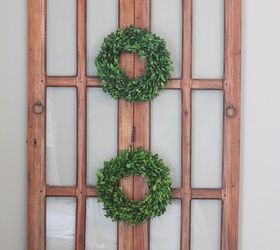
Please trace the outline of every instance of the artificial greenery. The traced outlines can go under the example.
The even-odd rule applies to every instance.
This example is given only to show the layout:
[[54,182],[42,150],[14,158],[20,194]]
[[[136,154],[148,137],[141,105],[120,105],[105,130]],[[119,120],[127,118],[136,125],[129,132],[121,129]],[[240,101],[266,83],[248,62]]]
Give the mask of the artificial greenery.
[[[119,156],[104,163],[104,167],[97,172],[97,189],[99,196],[98,201],[103,203],[103,206],[106,212],[106,217],[110,217],[114,221],[126,221],[133,225],[136,225],[154,217],[162,215],[166,210],[167,205],[170,203],[171,193],[171,183],[170,170],[157,155],[139,148],[132,151],[122,151]],[[147,180],[149,188],[149,193],[143,201],[130,200],[123,191],[120,185],[120,180],[131,175],[137,175],[142,176]]]
[[[115,99],[124,99],[129,102],[134,102],[138,101],[142,102],[153,99],[158,96],[161,89],[165,87],[171,75],[172,69],[172,62],[164,40],[147,30],[137,28],[133,26],[130,26],[126,28],[118,30],[105,38],[98,56],[95,61],[99,78],[104,91],[109,94]],[[125,52],[138,54],[140,58],[147,61],[145,74],[136,79],[131,79],[120,69],[120,55]]]

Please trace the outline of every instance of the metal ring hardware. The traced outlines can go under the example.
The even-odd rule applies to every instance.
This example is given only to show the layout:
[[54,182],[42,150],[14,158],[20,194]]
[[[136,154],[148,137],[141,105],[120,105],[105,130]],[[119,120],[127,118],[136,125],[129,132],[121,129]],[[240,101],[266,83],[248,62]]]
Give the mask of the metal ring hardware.
[[233,105],[229,105],[226,110],[226,116],[230,118],[232,118],[236,116],[237,114],[237,110]]
[[38,114],[42,114],[44,111],[44,105],[39,101],[37,101],[32,107],[32,109],[33,113]]

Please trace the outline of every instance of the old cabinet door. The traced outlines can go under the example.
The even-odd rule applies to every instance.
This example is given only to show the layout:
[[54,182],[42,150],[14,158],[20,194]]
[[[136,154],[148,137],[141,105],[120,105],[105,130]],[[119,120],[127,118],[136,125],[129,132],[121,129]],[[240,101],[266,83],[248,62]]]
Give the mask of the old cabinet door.
[[[29,62],[28,149],[29,192],[28,215],[28,250],[55,249],[66,250],[70,249],[145,250],[219,250],[238,250],[239,139],[240,119],[240,80],[241,0],[29,0]],[[122,100],[116,101],[102,92],[93,61],[105,36],[119,27],[125,27],[131,25],[146,28],[166,39],[174,64],[174,72],[169,84],[153,102],[130,104]],[[172,203],[163,216],[135,227],[122,222],[116,223],[105,217],[101,204],[97,202],[95,173],[104,161],[117,155],[119,150],[141,147],[159,154],[170,167],[173,181]],[[143,199],[148,190],[142,177],[132,176],[120,182],[127,195],[133,199]],[[121,58],[121,65],[124,71],[133,78],[145,73],[145,63],[133,54],[124,54]]]

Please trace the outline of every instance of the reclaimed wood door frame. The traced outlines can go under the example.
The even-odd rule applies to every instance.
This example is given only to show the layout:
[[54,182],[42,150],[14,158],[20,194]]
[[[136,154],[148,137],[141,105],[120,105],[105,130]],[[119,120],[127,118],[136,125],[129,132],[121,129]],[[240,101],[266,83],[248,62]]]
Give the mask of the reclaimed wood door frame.
[[[77,62],[77,77],[63,77],[47,76],[46,71],[46,0],[28,0],[29,18],[29,68],[28,72],[29,80],[28,107],[28,250],[45,250],[45,200],[47,196],[68,196],[77,198],[76,239],[76,250],[85,250],[85,215],[86,197],[96,197],[96,189],[86,185],[86,88],[92,86],[100,86],[100,82],[94,77],[87,77],[86,72],[86,0],[77,0],[77,45],[78,49]],[[172,79],[167,88],[182,90],[182,187],[173,189],[173,198],[182,200],[181,231],[181,250],[190,250],[190,205],[192,199],[219,199],[223,201],[221,246],[221,250],[238,250],[238,219],[240,124],[240,86],[241,44],[241,0],[225,0],[225,70],[224,79],[220,80],[204,79],[192,79],[191,72],[192,37],[192,0],[182,0],[183,24],[183,70],[181,79]],[[191,188],[191,164],[190,160],[191,152],[191,92],[195,89],[209,89],[222,90],[224,94],[223,170],[223,184],[221,189],[197,189]],[[50,86],[76,87],[78,94],[78,140],[77,187],[50,186],[46,185],[45,167],[46,89]],[[133,105],[119,100],[119,150],[128,148],[128,146],[150,148],[150,103],[138,103]],[[151,0],[119,0],[119,26],[123,27],[133,24],[137,26],[150,28]],[[118,250],[149,249],[149,227],[148,223],[133,228],[124,223],[120,222],[118,226]],[[141,178],[133,177],[121,182],[129,196],[139,199],[146,193]],[[138,59],[127,54],[122,60],[122,64],[132,75],[137,76],[145,69]]]

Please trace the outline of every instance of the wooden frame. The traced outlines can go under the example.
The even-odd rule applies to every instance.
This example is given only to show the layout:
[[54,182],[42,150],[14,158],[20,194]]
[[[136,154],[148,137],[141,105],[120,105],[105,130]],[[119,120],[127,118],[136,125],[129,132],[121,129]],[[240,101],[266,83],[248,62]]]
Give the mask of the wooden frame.
[[[85,217],[86,197],[97,197],[95,188],[86,185],[86,87],[100,86],[100,82],[94,77],[86,76],[86,0],[77,0],[78,71],[75,77],[65,77],[47,76],[45,67],[46,55],[46,0],[29,0],[29,57],[28,130],[28,250],[45,250],[45,197],[50,196],[70,196],[77,197],[76,250],[85,250]],[[202,79],[192,79],[191,75],[192,31],[192,0],[182,0],[183,24],[183,66],[182,79],[172,79],[167,88],[182,90],[182,187],[173,190],[173,198],[181,199],[182,203],[181,234],[181,250],[190,250],[190,205],[192,199],[218,199],[223,200],[221,250],[238,250],[238,204],[239,182],[240,98],[241,16],[241,0],[225,0],[225,75],[223,80]],[[191,128],[191,93],[192,89],[214,89],[224,91],[224,111],[223,166],[223,184],[221,189],[197,189],[191,188]],[[52,86],[77,87],[78,96],[78,143],[77,186],[47,186],[45,179],[45,124],[46,88]],[[150,148],[150,103],[138,103],[133,105],[119,100],[119,150],[131,147],[139,147]],[[119,26],[123,27],[133,24],[137,26],[150,28],[151,0],[119,0]],[[132,228],[121,221],[118,226],[118,250],[125,250],[139,249],[144,250],[149,250],[149,223]],[[121,183],[130,197],[141,199],[147,190],[139,177],[131,177]],[[122,64],[130,74],[136,77],[145,69],[137,59],[130,55],[125,55],[122,60]],[[135,132],[135,136],[131,135]]]

